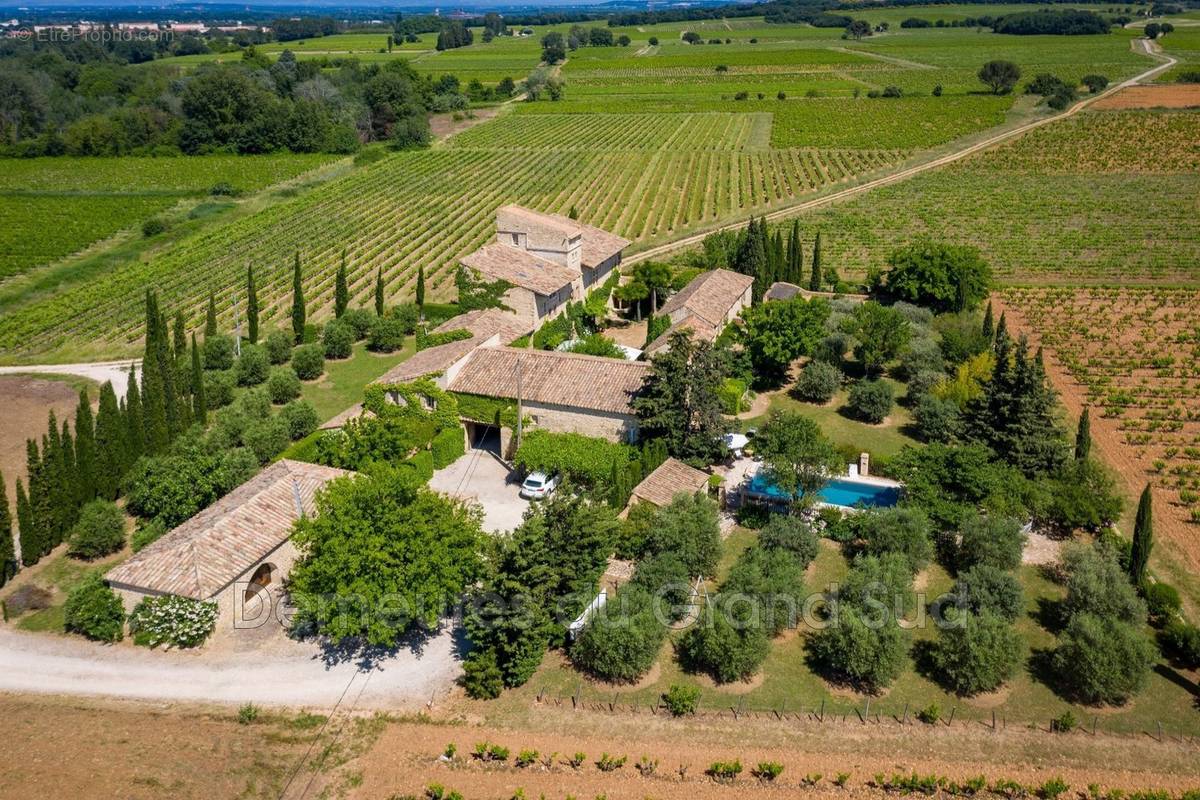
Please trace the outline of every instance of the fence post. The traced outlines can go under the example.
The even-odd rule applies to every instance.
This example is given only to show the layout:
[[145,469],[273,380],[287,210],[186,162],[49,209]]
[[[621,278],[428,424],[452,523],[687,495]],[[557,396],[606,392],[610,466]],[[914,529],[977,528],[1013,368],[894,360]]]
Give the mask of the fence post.
[[992,711],[992,728],[994,732],[997,728],[996,713],[994,709]]
[[824,719],[825,699],[823,698],[821,702],[821,706],[819,716],[818,714],[819,721],[823,723]]
[[908,715],[909,709],[909,702],[906,702],[904,709],[903,718],[902,724],[907,724]]
[[1097,727],[1098,715],[1094,715],[1093,720],[1092,730],[1091,732],[1094,737],[1097,731]]
[[[864,716],[869,718],[870,714],[869,715],[870,703],[870,697],[866,697],[865,704]],[[865,725],[865,718],[864,723]]]
[[954,720],[955,715],[957,707],[955,705],[952,709],[950,716],[947,722],[947,726],[951,726]]

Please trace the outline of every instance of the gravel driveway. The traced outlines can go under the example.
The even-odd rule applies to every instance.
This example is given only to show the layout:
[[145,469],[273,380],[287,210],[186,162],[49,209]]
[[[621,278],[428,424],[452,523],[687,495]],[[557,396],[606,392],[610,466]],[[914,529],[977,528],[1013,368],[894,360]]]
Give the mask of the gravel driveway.
[[125,397],[128,381],[129,368],[132,362],[136,367],[136,374],[140,375],[140,359],[129,359],[131,360],[70,364],[15,366],[0,367],[0,374],[58,374],[84,377],[102,384],[106,381],[111,381],[116,396],[120,399]]

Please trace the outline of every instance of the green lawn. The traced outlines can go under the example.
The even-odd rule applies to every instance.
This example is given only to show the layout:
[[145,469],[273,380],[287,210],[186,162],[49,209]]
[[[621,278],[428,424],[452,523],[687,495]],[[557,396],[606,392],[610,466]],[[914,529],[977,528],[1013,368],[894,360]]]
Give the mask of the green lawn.
[[53,596],[50,607],[22,614],[16,621],[17,627],[25,631],[64,633],[64,604],[68,593],[85,578],[92,573],[104,573],[130,554],[125,550],[94,562],[79,561],[67,555],[64,550],[47,556],[36,568],[38,572],[32,579],[23,573],[19,574],[13,585],[31,583],[52,591]]
[[[776,411],[797,412],[815,420],[829,439],[838,447],[869,452],[873,458],[889,458],[897,454],[904,446],[918,444],[909,431],[912,419],[907,408],[899,404],[895,405],[889,418],[881,425],[870,425],[850,418],[844,411],[847,399],[847,390],[841,390],[828,405],[820,406],[797,400],[785,391],[773,397],[767,415],[741,421],[742,430],[760,427],[771,413]],[[885,379],[894,386],[898,400],[902,398],[905,391],[903,385],[890,379]]]
[[302,387],[302,398],[312,404],[322,422],[329,419],[363,400],[363,389],[369,383],[378,378],[394,366],[415,353],[415,338],[406,338],[404,348],[393,353],[379,354],[367,350],[365,342],[356,343],[351,358],[338,361],[326,360],[324,376],[316,380],[305,382]]

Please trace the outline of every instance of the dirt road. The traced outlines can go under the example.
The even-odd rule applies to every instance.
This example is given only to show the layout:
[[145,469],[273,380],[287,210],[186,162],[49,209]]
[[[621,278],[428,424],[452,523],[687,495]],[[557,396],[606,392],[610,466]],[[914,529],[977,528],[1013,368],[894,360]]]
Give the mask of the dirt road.
[[[937,168],[950,164],[1035,129],[1072,116],[1104,98],[1109,97],[1119,91],[1152,78],[1176,65],[1178,60],[1162,53],[1157,45],[1143,38],[1131,41],[1133,49],[1162,63],[1098,94],[1089,96],[1060,113],[1038,119],[998,133],[954,151],[833,193],[783,208],[762,216],[772,221],[793,216],[868,192],[874,189],[900,182]],[[663,257],[673,251],[701,243],[707,236],[717,231],[736,230],[746,227],[748,220],[717,227],[632,254],[624,259],[624,263],[631,264]]]
[[93,380],[100,384],[110,380],[118,399],[125,397],[128,384],[129,367],[132,363],[136,368],[135,373],[140,375],[140,358],[131,360],[67,364],[16,366],[8,366],[0,367],[0,375],[9,374],[54,374],[80,376]]

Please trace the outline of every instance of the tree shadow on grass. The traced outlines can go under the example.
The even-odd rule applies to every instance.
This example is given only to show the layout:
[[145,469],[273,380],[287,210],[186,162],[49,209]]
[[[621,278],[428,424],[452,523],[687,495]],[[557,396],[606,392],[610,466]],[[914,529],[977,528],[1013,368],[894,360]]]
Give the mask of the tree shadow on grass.
[[1200,710],[1200,685],[1190,679],[1165,663],[1154,664],[1153,671],[1171,683],[1185,690],[1191,695],[1193,700],[1192,706]]
[[1037,608],[1029,613],[1030,617],[1048,632],[1057,635],[1065,628],[1065,614],[1063,608],[1063,601],[1052,598],[1042,597],[1037,599]]

